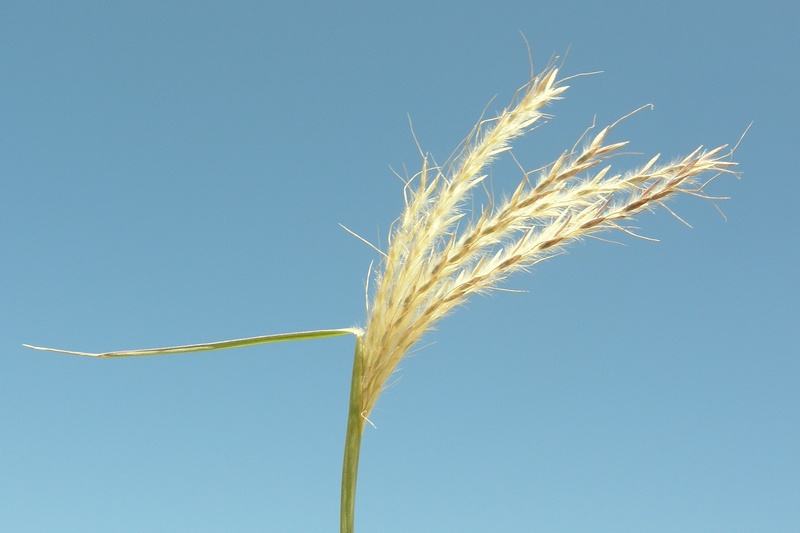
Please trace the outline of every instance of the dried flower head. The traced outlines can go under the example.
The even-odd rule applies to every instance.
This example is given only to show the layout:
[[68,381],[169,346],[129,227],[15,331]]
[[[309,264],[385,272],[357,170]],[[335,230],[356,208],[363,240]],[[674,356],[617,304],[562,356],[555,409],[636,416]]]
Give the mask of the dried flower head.
[[708,151],[700,148],[676,162],[658,164],[658,154],[637,170],[616,174],[607,163],[627,142],[607,143],[607,136],[615,124],[602,129],[580,149],[575,146],[542,170],[526,174],[514,192],[502,205],[489,205],[468,224],[461,222],[467,213],[464,208],[476,186],[484,180],[491,161],[511,148],[511,141],[527,132],[546,115],[542,108],[560,97],[568,88],[557,80],[558,69],[550,66],[518,91],[510,106],[495,119],[480,121],[463,144],[461,152],[440,168],[424,156],[421,171],[407,183],[405,209],[390,231],[389,245],[378,270],[363,341],[362,417],[368,417],[385,384],[405,354],[436,322],[475,293],[490,290],[513,273],[548,258],[574,240],[608,229],[628,230],[619,223],[645,210],[650,210],[680,193],[707,198],[700,177],[732,172],[725,145]]

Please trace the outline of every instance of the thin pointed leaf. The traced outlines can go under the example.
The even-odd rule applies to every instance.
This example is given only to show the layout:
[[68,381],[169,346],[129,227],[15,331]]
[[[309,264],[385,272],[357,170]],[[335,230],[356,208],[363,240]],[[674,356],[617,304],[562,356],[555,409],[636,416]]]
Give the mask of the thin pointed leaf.
[[99,358],[106,358],[140,356],[163,355],[218,350],[272,343],[315,339],[341,336],[350,334],[358,335],[361,330],[354,328],[345,328],[343,329],[320,330],[269,335],[206,343],[147,349],[95,353],[81,352],[34,346],[26,344],[22,346],[36,350]]

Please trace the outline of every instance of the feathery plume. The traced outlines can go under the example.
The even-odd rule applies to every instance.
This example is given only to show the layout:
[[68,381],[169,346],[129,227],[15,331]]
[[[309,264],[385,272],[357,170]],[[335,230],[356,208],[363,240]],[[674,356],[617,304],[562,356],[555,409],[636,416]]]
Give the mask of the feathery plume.
[[701,147],[682,159],[658,165],[658,154],[637,170],[614,174],[608,162],[627,142],[607,143],[607,137],[616,123],[602,129],[581,149],[567,151],[538,173],[527,173],[512,195],[499,206],[489,205],[461,231],[458,226],[465,214],[463,208],[475,187],[485,179],[487,168],[497,156],[511,149],[511,142],[547,116],[542,108],[560,97],[568,87],[557,82],[558,69],[550,66],[518,91],[511,103],[495,120],[481,120],[464,142],[461,152],[442,167],[434,166],[424,155],[420,172],[406,184],[406,207],[390,232],[388,249],[378,270],[363,341],[364,366],[361,397],[362,417],[366,420],[385,384],[405,354],[436,322],[475,293],[492,289],[509,276],[548,258],[573,241],[611,228],[629,232],[621,222],[643,211],[651,210],[680,193],[706,198],[700,176],[732,172],[733,164],[723,146],[708,151]]

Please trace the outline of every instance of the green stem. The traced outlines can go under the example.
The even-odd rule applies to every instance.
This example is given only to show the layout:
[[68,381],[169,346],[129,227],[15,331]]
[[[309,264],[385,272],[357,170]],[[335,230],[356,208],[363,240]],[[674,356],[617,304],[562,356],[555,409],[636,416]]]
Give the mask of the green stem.
[[358,335],[356,341],[351,386],[343,464],[340,521],[340,533],[354,533],[354,524],[355,500],[358,465],[361,441],[364,425],[361,406],[361,393],[363,370],[362,336]]

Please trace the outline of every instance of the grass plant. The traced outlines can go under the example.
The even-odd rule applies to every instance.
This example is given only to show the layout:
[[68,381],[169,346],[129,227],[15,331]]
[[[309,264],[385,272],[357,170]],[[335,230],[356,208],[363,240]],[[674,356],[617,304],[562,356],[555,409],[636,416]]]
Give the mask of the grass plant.
[[546,119],[545,107],[562,97],[568,87],[558,76],[558,69],[551,65],[518,90],[509,106],[492,119],[481,119],[452,158],[439,167],[425,154],[419,172],[405,180],[405,208],[390,230],[388,246],[373,274],[365,328],[334,329],[276,335],[156,349],[91,353],[27,346],[31,348],[83,356],[106,358],[184,353],[353,334],[356,338],[343,466],[340,532],[353,533],[358,460],[362,433],[379,396],[403,357],[437,322],[476,293],[492,290],[508,277],[553,256],[573,242],[610,229],[633,234],[626,221],[643,212],[665,207],[665,202],[678,195],[688,195],[714,201],[703,188],[720,174],[733,174],[732,151],[723,146],[710,149],[699,147],[686,156],[663,163],[657,154],[637,169],[616,172],[610,163],[628,143],[608,140],[616,123],[596,131],[592,128],[545,168],[523,173],[519,185],[505,200],[476,211],[468,209],[476,189],[485,183],[492,161],[510,150],[512,142]]

